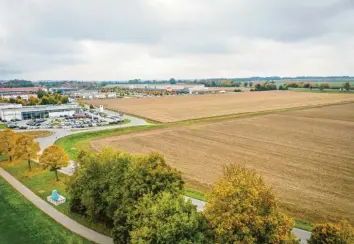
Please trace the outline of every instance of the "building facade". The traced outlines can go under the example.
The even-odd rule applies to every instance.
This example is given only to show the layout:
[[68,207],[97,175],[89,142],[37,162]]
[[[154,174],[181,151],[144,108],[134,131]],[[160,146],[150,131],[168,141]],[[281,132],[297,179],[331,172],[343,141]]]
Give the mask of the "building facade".
[[0,107],[0,116],[1,120],[5,121],[16,120],[23,120],[43,118],[47,118],[65,116],[71,116],[81,111],[81,108],[77,105],[40,105],[36,106],[32,106],[4,108]]

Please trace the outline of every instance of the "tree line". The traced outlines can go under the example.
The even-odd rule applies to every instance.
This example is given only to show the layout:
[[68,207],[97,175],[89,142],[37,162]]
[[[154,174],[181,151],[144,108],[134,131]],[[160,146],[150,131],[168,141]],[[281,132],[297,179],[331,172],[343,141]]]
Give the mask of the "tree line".
[[[292,232],[294,220],[279,211],[278,202],[270,187],[266,185],[262,177],[254,172],[234,164],[225,167],[221,178],[215,184],[208,196],[208,200],[204,212],[198,212],[195,206],[184,198],[184,183],[180,172],[168,165],[163,156],[155,152],[148,155],[134,155],[105,148],[99,153],[81,151],[78,157],[78,166],[68,185],[70,197],[70,210],[87,217],[92,221],[101,223],[112,229],[112,234],[115,244],[128,243],[294,243],[298,242]],[[342,222],[338,224],[327,224],[315,226],[310,243],[339,243],[337,242],[320,242],[335,238],[349,244],[354,238],[353,228],[346,222]]]
[[28,100],[20,98],[22,97],[20,96],[15,97],[17,98],[12,98],[8,99],[4,98],[0,98],[0,102],[10,103],[21,104],[25,106],[43,105],[56,104],[66,104],[70,101],[69,100],[68,96],[65,96],[59,93],[54,93],[46,92],[42,90],[41,90],[36,93],[37,96],[30,96]]
[[16,159],[18,163],[25,159],[27,162],[29,171],[33,170],[32,169],[31,164],[39,158],[39,161],[39,162],[44,169],[48,169],[54,172],[56,177],[57,182],[59,180],[58,173],[58,169],[67,166],[69,162],[69,158],[62,148],[56,145],[50,146],[44,150],[43,154],[39,157],[38,154],[40,151],[40,147],[39,143],[35,141],[33,136],[28,135],[25,133],[17,133],[9,129],[4,130],[0,131],[0,154],[8,156],[8,161],[12,162]]

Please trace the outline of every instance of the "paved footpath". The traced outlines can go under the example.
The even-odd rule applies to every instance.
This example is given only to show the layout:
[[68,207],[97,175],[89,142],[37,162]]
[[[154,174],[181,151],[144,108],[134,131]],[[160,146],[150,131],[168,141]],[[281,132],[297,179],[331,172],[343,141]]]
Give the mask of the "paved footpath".
[[59,223],[68,229],[77,234],[87,239],[96,243],[105,244],[113,244],[113,239],[92,230],[76,222],[67,216],[57,210],[51,205],[39,197],[17,180],[11,175],[7,172],[4,169],[0,168],[0,175],[11,185],[26,198],[30,201],[40,209]]

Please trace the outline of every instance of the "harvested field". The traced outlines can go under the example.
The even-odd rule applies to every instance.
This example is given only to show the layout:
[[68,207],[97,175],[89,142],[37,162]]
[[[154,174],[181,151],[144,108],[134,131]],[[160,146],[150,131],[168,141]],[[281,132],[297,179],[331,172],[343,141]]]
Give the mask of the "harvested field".
[[254,112],[312,105],[316,105],[336,103],[344,101],[354,101],[354,96],[350,94],[330,94],[308,93],[303,93],[287,91],[271,91],[267,92],[250,92],[207,95],[185,96],[174,96],[154,98],[149,98],[111,99],[95,100],[89,101],[90,104],[97,105],[102,105],[109,109],[117,110],[131,114],[162,122],[172,122],[193,119],[242,113]]
[[315,222],[329,218],[344,217],[354,223],[354,104],[335,105],[311,109],[277,113],[272,114],[193,124],[186,126],[177,126],[96,140],[90,143],[95,150],[105,146],[112,146],[133,153],[148,153],[154,150],[162,153],[170,164],[182,171],[184,177],[203,183],[213,183],[220,175],[223,165],[230,163],[237,163],[257,171],[273,186],[281,201],[281,206],[284,211],[297,218]]

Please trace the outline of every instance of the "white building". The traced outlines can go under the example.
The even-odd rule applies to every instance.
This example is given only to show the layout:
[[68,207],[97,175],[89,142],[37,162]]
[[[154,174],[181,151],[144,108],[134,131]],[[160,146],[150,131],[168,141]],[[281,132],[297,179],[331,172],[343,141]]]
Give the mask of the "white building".
[[8,99],[9,100],[11,98],[17,99],[15,98],[19,97],[24,100],[29,100],[30,96],[31,97],[37,98],[37,95],[35,94],[19,94],[15,95],[2,95],[0,96],[4,99]]
[[39,118],[44,118],[64,116],[71,116],[76,113],[79,113],[81,109],[78,105],[36,105],[38,106],[33,106],[2,108],[0,105],[0,119],[3,120],[9,121],[14,119],[19,120],[23,120]]

